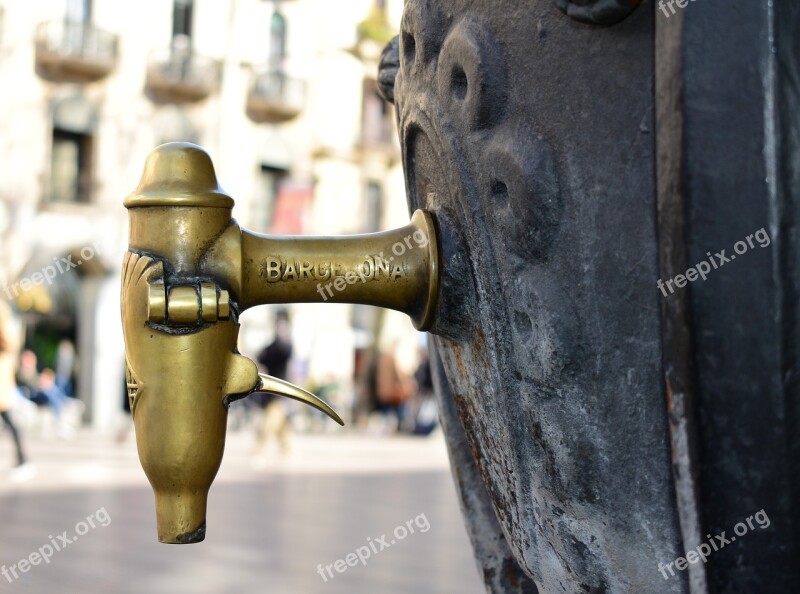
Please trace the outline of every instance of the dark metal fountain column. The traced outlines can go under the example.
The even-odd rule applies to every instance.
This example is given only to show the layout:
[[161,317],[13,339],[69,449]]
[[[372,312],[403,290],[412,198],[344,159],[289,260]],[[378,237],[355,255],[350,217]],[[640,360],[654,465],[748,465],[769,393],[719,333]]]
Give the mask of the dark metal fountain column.
[[[800,436],[798,429],[798,354],[800,286],[798,191],[800,187],[800,99],[798,95],[800,43],[800,6],[790,1],[697,2],[668,19],[657,12],[656,63],[658,131],[658,195],[662,278],[669,278],[712,258],[717,266],[704,282],[697,282],[662,299],[665,380],[669,404],[678,500],[687,551],[723,532],[729,542],[704,565],[692,566],[692,592],[800,592],[798,556],[798,476]],[[762,510],[770,525],[742,531],[749,517]]]
[[[797,192],[797,9],[788,2],[697,0],[667,16],[654,3],[619,0],[500,0],[408,0],[399,43],[386,51],[381,79],[397,104],[410,207],[431,209],[439,223],[442,259],[440,314],[432,329],[442,365],[438,381],[445,428],[467,525],[489,592],[705,592],[798,591],[794,518],[790,505],[796,489],[796,341],[798,335]],[[764,226],[773,242],[666,296],[655,285],[751,234]],[[762,508],[775,515],[771,529],[759,529],[681,571],[674,562],[712,535],[732,528]]]

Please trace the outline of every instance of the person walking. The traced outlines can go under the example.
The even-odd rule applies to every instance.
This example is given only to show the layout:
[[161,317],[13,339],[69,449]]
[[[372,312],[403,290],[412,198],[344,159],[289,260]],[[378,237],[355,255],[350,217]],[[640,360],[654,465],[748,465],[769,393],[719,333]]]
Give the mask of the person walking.
[[[292,429],[291,421],[283,398],[273,394],[257,393],[259,397],[258,404],[263,407],[263,419],[254,452],[256,465],[263,465],[265,461],[263,457],[269,442],[273,439],[277,440],[284,455],[290,453]],[[286,379],[288,375],[288,366],[292,353],[291,333],[287,313],[280,310],[276,316],[275,339],[261,351],[257,358],[258,362],[268,374],[279,379]]]
[[20,482],[31,478],[35,472],[34,467],[27,462],[21,440],[20,433],[11,416],[11,410],[14,400],[17,396],[17,389],[15,379],[15,370],[19,346],[19,337],[15,327],[11,310],[7,303],[0,301],[0,417],[3,423],[8,430],[14,444],[16,456],[16,464],[11,473],[10,477],[13,482]]
[[[383,430],[388,433],[396,433],[406,430],[406,418],[409,400],[414,396],[417,387],[414,379],[401,372],[397,364],[396,354],[399,344],[395,342],[389,351],[379,352],[377,361],[376,378],[376,391],[379,405],[378,410],[383,414]],[[389,417],[393,414],[396,420],[394,424],[390,424]]]

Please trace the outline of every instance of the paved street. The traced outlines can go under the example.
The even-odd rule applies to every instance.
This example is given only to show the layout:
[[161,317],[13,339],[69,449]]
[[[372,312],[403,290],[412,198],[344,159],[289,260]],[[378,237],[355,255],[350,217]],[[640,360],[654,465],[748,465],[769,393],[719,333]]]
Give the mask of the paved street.
[[[231,434],[222,468],[210,494],[207,540],[200,544],[180,546],[157,544],[153,495],[137,460],[132,436],[122,445],[112,439],[81,433],[72,442],[28,435],[28,446],[39,472],[32,481],[11,485],[6,471],[0,471],[0,565],[11,566],[54,541],[61,549],[51,559],[9,579],[0,575],[0,592],[52,593],[307,594],[412,593],[479,594],[483,591],[461,521],[441,434],[428,439],[370,437],[344,434],[297,437],[292,455],[285,459],[271,451],[259,466],[249,455],[254,440],[246,433]],[[331,565],[357,551],[365,557],[370,543],[374,544],[365,562],[321,578],[316,567]],[[0,439],[0,460],[11,459],[9,439]],[[59,535],[65,533],[71,544],[65,545]]]

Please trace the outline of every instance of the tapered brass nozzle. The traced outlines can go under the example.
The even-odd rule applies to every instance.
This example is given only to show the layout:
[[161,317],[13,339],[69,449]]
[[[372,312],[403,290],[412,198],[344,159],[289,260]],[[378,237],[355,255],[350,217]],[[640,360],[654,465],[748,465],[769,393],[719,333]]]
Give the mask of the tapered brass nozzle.
[[170,544],[188,544],[200,542],[205,539],[208,489],[198,491],[170,492],[155,492],[158,536],[159,542]]
[[159,541],[167,543],[190,543],[204,540],[208,491],[220,465],[224,449],[228,402],[258,389],[304,401],[343,423],[330,407],[305,390],[260,374],[253,362],[237,353],[238,315],[247,308],[267,303],[314,302],[350,302],[388,307],[407,313],[420,330],[432,324],[438,293],[438,247],[433,218],[427,213],[417,210],[408,226],[382,233],[348,237],[273,237],[243,231],[230,216],[234,201],[220,188],[209,156],[200,148],[183,142],[159,146],[148,157],[140,184],[125,201],[130,221],[129,250],[123,262],[122,315],[126,347],[127,383],[140,460],[155,493]]

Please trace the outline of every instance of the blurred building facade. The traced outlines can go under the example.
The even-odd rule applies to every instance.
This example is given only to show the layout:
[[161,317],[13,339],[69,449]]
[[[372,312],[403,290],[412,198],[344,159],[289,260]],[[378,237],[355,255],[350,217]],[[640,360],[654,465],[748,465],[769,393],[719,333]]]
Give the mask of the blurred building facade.
[[[285,0],[142,0],[133,4],[109,0],[42,0],[35,2],[0,0],[0,207],[0,279],[5,297],[15,302],[27,327],[27,342],[47,359],[60,338],[68,338],[76,344],[79,362],[76,373],[77,396],[87,404],[87,419],[98,429],[113,425],[124,395],[123,345],[119,315],[119,268],[127,243],[127,215],[121,201],[137,184],[146,155],[156,145],[170,141],[190,141],[201,145],[212,155],[221,184],[236,200],[234,215],[242,225],[260,232],[287,234],[339,234],[369,232],[403,225],[408,220],[393,110],[376,92],[377,61],[384,43],[398,27],[403,0]],[[409,321],[402,316],[349,305],[291,305],[295,351],[301,377],[352,379],[355,349],[368,347],[376,329],[395,340],[417,341]],[[252,356],[270,339],[272,315],[267,307],[244,314],[241,351]]]

